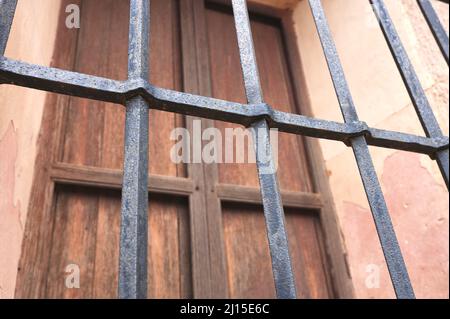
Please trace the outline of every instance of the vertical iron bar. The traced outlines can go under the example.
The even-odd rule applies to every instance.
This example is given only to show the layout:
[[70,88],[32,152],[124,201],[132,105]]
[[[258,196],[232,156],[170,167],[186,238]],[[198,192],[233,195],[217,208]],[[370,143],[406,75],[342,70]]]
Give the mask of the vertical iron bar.
[[[414,294],[393,226],[375,170],[366,140],[364,136],[359,136],[351,139],[350,143],[354,153],[374,220],[381,245],[389,271],[395,292],[398,298],[415,298]],[[329,27],[320,0],[309,0],[309,2],[331,75],[343,116],[346,123],[357,122],[359,121],[351,95],[337,51],[329,29]]]
[[9,36],[13,20],[17,4],[17,0],[0,0],[0,56],[3,56],[5,52],[7,43]]
[[[423,128],[428,137],[438,138],[443,136],[442,132],[432,110],[428,100],[405,50],[398,35],[384,3],[382,0],[370,0],[374,11],[379,21],[382,30],[407,89]],[[449,149],[436,152],[436,159],[448,189],[449,187]]]
[[446,60],[447,64],[449,63],[449,38],[437,14],[429,0],[417,0],[417,1],[422,12],[441,50],[443,55]]
[[[256,122],[251,125],[255,148],[258,172],[263,203],[268,238],[272,262],[272,268],[277,296],[278,298],[287,299],[296,298],[295,282],[290,257],[285,225],[284,213],[274,164],[271,150],[269,128],[267,121],[263,119]],[[233,9],[241,62],[247,99],[249,104],[258,104],[263,103],[263,98],[256,61],[247,6],[245,0],[232,0]]]
[[[119,279],[119,297],[126,299],[142,299],[147,297],[147,263],[148,219],[148,129],[149,108],[147,102],[140,96],[136,96],[126,102],[125,152],[122,197],[120,252]],[[148,80],[149,56],[148,48],[149,42],[150,5],[149,0],[130,0],[130,19],[128,61],[128,79],[139,79]]]

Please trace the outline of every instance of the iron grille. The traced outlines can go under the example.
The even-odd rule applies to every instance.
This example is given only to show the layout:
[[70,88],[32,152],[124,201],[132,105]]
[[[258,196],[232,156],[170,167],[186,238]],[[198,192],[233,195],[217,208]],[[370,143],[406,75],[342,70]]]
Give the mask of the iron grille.
[[[150,0],[130,0],[130,19],[128,61],[128,80],[120,81],[21,62],[4,57],[5,50],[18,0],[0,0],[0,83],[15,85],[68,95],[121,104],[126,106],[125,153],[122,198],[119,279],[119,298],[145,298],[147,294],[147,217],[148,117],[150,108],[211,119],[232,122],[253,128],[256,150],[269,145],[269,128],[276,128],[280,131],[312,137],[341,141],[352,147],[375,223],[380,241],[397,298],[414,298],[414,293],[369,151],[369,145],[426,154],[437,161],[448,189],[449,181],[449,138],[442,133],[419,81],[382,0],[369,0],[374,10],[427,137],[371,128],[364,122],[359,120],[320,0],[308,0],[317,29],[344,119],[344,123],[329,121],[278,111],[264,102],[257,67],[246,0],[232,0],[232,4],[245,87],[248,103],[243,104],[159,88],[149,83],[149,55],[148,48],[149,38]],[[263,171],[265,165],[273,165],[260,159],[257,152],[257,163],[277,298],[297,298],[286,233],[283,208],[276,174]],[[429,0],[417,0],[436,39],[448,64],[448,38]]]

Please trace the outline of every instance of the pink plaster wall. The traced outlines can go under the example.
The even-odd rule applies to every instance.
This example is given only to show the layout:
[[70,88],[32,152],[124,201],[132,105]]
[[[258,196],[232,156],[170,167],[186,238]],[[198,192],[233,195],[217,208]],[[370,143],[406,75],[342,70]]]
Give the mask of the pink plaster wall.
[[[42,113],[46,95],[44,92],[1,84],[0,89],[0,298],[14,298],[18,262],[20,257],[21,247],[34,170],[34,162],[36,155],[36,144],[41,125]],[[49,65],[53,52],[60,0],[19,0],[10,38],[5,53],[6,57],[42,65]]]
[[[449,209],[448,192],[435,162],[426,156],[411,153],[371,147],[371,152],[378,175],[417,297],[422,298],[449,298]],[[352,0],[322,0],[329,23],[360,118],[373,127],[400,131],[420,135],[424,134],[402,81],[368,1]],[[321,141],[331,186],[344,241],[357,298],[393,298],[394,294],[356,164],[351,150],[341,143]],[[395,25],[400,35],[444,133],[448,135],[448,68],[414,0],[385,0]],[[343,121],[307,1],[301,0],[294,9],[295,22],[298,44],[305,74],[310,101],[315,117]],[[437,4],[436,9],[444,22],[448,26],[448,5]]]

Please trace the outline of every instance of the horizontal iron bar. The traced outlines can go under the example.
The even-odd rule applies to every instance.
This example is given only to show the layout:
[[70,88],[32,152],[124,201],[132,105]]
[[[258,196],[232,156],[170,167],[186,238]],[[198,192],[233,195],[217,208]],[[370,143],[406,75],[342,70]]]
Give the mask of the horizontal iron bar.
[[437,14],[429,0],[417,0],[418,4],[432,32],[434,37],[447,63],[449,63],[449,38]]
[[50,92],[91,99],[115,103],[125,104],[126,100],[125,91],[126,93],[126,82],[118,81],[59,69],[31,64],[6,58],[7,57],[0,57],[0,83],[16,85]]
[[354,136],[365,135],[369,145],[402,150],[425,154],[432,156],[438,151],[448,149],[449,145],[449,137],[430,138],[409,134],[372,128],[368,127],[364,122],[341,123],[313,118],[301,115],[274,110],[265,104],[243,104],[232,102],[154,87],[147,82],[140,80],[120,81],[63,70],[35,65],[0,57],[0,82],[7,84],[12,84],[57,93],[120,104],[124,104],[128,98],[139,95],[143,96],[149,104],[150,108],[187,115],[192,115],[210,119],[227,121],[247,126],[260,118],[266,118],[270,127],[278,129],[283,132],[338,141],[347,142]]

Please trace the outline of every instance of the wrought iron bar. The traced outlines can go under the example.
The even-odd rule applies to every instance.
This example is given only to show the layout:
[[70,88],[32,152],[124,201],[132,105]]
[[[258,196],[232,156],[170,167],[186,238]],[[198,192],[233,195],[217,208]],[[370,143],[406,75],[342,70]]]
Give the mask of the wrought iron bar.
[[17,0],[0,0],[0,56],[4,55],[11,28],[17,4]]
[[[375,223],[381,245],[389,271],[395,292],[398,298],[415,298],[409,277],[393,227],[379,182],[374,168],[365,136],[361,135],[350,139],[350,144],[353,150],[363,183]],[[331,75],[343,116],[346,123],[357,122],[359,121],[356,110],[333,39],[332,38],[320,0],[309,0],[309,2]]]
[[[427,136],[437,138],[443,136],[442,132],[436,119],[423,89],[412,65],[398,35],[383,0],[370,0],[374,11],[379,21],[382,30],[402,77],[417,114],[424,130]],[[436,153],[436,159],[448,190],[449,186],[449,152],[447,148]]]
[[[142,96],[135,96],[128,99],[126,105],[125,150],[124,171],[122,195],[119,276],[119,297],[126,299],[147,298],[147,254],[148,232],[148,187],[147,182],[148,178],[149,108],[148,104]],[[128,59],[128,80],[148,80],[149,58],[149,21],[150,7],[149,0],[130,0],[130,19]]]
[[[252,130],[255,148],[258,173],[262,198],[269,245],[272,262],[272,267],[277,297],[284,299],[292,299],[296,298],[296,293],[295,282],[292,268],[286,231],[284,213],[270,143],[269,126],[265,118],[256,121],[250,125]],[[253,43],[247,6],[245,0],[232,0],[232,3],[241,62],[247,99],[249,104],[261,104],[260,107],[265,108],[263,98],[257,66]]]
[[0,82],[62,94],[121,104],[125,104],[126,100],[138,95],[143,97],[151,108],[186,115],[193,115],[209,119],[222,120],[246,126],[260,118],[265,118],[271,128],[277,128],[282,132],[346,142],[352,137],[365,133],[369,145],[410,151],[425,154],[432,156],[438,151],[448,149],[449,145],[449,137],[430,138],[392,131],[370,128],[363,122],[340,123],[293,114],[271,109],[265,104],[243,104],[159,88],[151,85],[147,81],[139,80],[119,81],[52,68],[34,65],[0,57]]
[[417,0],[420,8],[428,24],[443,55],[446,60],[447,64],[449,63],[449,38],[437,14],[429,0]]

